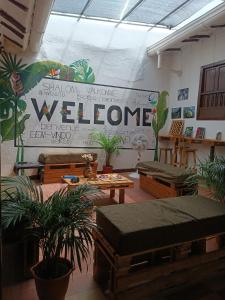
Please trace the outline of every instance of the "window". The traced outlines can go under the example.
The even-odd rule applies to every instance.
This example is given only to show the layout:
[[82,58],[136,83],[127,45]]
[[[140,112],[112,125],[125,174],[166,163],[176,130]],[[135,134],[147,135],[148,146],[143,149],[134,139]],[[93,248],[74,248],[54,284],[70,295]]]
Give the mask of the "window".
[[220,61],[220,62],[208,65],[201,67],[199,92],[198,101],[197,120],[225,120],[225,61]]

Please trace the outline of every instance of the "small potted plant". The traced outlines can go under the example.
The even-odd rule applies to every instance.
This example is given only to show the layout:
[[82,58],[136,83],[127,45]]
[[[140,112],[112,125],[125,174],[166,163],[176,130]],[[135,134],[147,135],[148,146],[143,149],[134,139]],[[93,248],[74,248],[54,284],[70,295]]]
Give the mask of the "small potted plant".
[[44,202],[41,186],[37,186],[31,182],[28,178],[21,180],[21,176],[17,176],[14,180],[16,187],[21,194],[20,200],[15,202],[8,200],[3,202],[2,209],[2,224],[5,229],[10,225],[14,225],[24,216],[31,222],[32,226],[35,230],[33,234],[36,236],[39,242],[39,246],[42,251],[43,258],[39,263],[32,267],[32,271],[35,281],[38,296],[40,300],[47,300],[51,299],[58,300],[63,300],[67,290],[70,276],[75,266],[75,261],[82,272],[82,261],[86,262],[89,255],[89,251],[92,244],[92,230],[95,225],[90,216],[90,208],[93,204],[84,199],[85,194],[93,192],[93,188],[86,185],[81,185],[75,190],[69,190],[65,187],[56,192]]
[[118,135],[110,136],[102,132],[97,131],[93,131],[95,132],[92,132],[90,136],[91,136],[92,141],[98,144],[104,149],[106,158],[105,160],[105,164],[103,167],[103,173],[112,173],[113,169],[112,165],[111,164],[111,159],[113,154],[119,154],[119,146],[123,143],[123,139],[122,137]]

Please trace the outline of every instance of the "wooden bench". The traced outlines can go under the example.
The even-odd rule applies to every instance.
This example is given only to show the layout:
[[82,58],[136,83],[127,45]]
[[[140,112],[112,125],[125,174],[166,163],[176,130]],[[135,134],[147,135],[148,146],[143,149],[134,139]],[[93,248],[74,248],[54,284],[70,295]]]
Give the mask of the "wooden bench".
[[[107,295],[107,299],[123,300],[138,299],[149,299],[161,292],[167,292],[174,288],[176,289],[185,284],[191,284],[203,280],[208,277],[225,274],[225,206],[210,199],[199,196],[185,196],[179,197],[146,201],[141,203],[123,204],[115,206],[97,208],[96,213],[96,220],[98,227],[93,232],[95,247],[93,277]],[[210,248],[210,244],[215,245]]]
[[156,295],[160,292],[179,287],[185,284],[191,284],[199,281],[211,276],[215,276],[225,274],[225,234],[218,235],[210,237],[220,241],[219,248],[211,252],[206,252],[207,243],[208,237],[198,240],[193,240],[185,243],[175,244],[165,248],[152,249],[123,256],[118,254],[99,231],[95,230],[94,233],[95,249],[94,256],[94,271],[93,275],[95,280],[106,294],[107,293],[108,299],[121,300],[140,299],[148,299],[148,297]]
[[193,174],[194,170],[188,170],[184,168],[178,168],[171,165],[166,164],[158,162],[143,162],[138,164],[138,172],[140,175],[140,180],[139,182],[140,188],[157,198],[173,197],[180,196],[193,193],[197,187],[192,186],[190,189],[189,184],[185,182],[190,174]]
[[[54,183],[61,182],[62,176],[67,175],[72,175],[79,176],[83,175],[83,173],[86,163],[82,157],[83,153],[76,153],[70,152],[72,153],[63,153],[59,154],[55,153],[41,153],[39,156],[38,161],[43,164],[43,167],[41,175],[42,181],[44,183]],[[97,153],[90,153],[93,157],[93,162],[91,162],[92,170],[95,175],[97,171]]]

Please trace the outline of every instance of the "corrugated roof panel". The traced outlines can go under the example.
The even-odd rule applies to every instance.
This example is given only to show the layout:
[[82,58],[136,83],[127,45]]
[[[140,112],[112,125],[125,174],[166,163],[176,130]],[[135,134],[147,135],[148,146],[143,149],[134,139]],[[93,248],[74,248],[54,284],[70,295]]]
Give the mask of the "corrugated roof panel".
[[105,18],[118,20],[122,18],[122,17],[132,6],[136,4],[137,0],[100,0],[102,1],[96,0],[92,0],[91,3],[85,12],[86,17],[87,16],[94,17],[100,17]]
[[53,9],[51,10],[58,12],[64,13],[77,14],[79,15],[82,11],[83,7],[84,7],[87,1],[88,0],[55,0],[54,2]]
[[[124,21],[143,23],[154,25],[162,25],[171,27],[175,27],[190,17],[208,4],[215,2],[212,0],[143,0],[141,3]],[[140,1],[138,0],[91,0],[83,15],[89,17],[94,17],[118,20],[121,20],[126,13]],[[52,10],[63,13],[80,14],[89,0],[55,0],[55,2]]]

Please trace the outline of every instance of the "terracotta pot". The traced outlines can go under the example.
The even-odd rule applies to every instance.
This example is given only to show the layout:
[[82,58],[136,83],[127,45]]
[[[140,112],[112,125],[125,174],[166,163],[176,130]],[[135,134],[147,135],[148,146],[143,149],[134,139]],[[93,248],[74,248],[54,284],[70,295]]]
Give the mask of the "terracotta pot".
[[65,295],[67,291],[69,282],[70,274],[72,273],[73,269],[71,264],[68,260],[61,258],[61,260],[64,260],[66,264],[68,264],[70,267],[69,271],[64,275],[60,277],[53,279],[44,279],[37,276],[36,271],[42,262],[42,261],[35,265],[31,268],[31,271],[35,280],[36,289],[39,299],[40,300],[48,300],[52,299],[57,300],[63,300],[65,299]]
[[113,173],[113,167],[111,166],[103,166],[103,174]]

